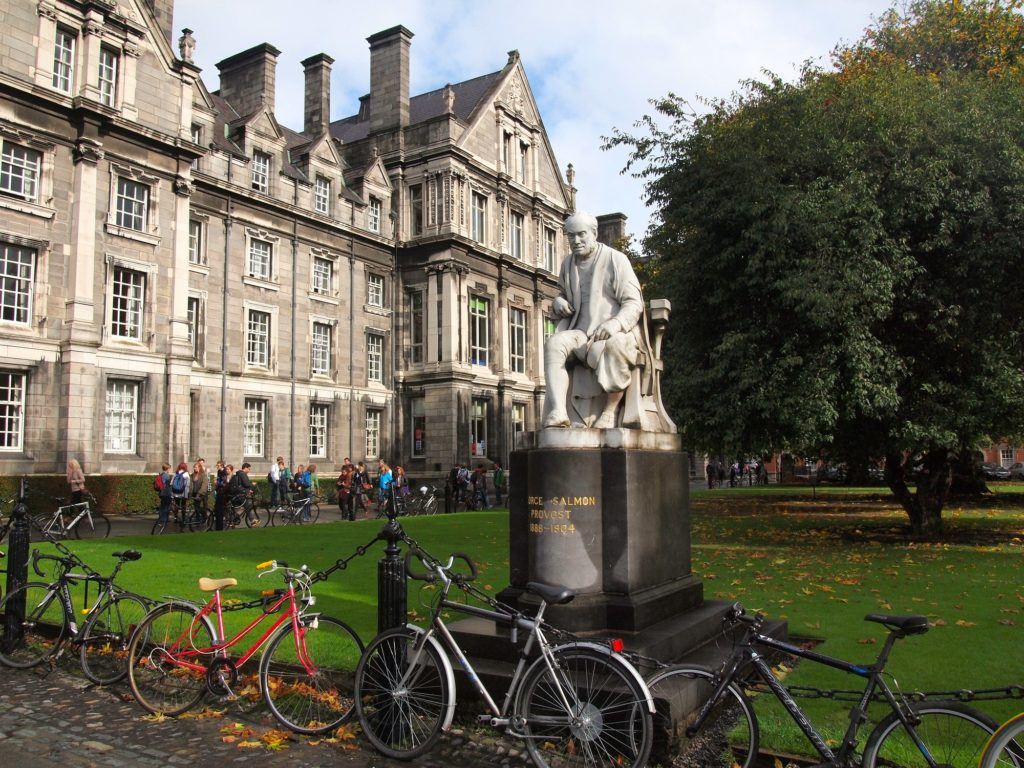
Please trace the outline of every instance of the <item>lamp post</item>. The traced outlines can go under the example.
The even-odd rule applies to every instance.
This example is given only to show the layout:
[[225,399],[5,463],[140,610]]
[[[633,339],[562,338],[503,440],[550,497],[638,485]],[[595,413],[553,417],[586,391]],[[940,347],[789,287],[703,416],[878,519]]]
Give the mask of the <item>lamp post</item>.
[[7,572],[6,587],[8,595],[15,595],[14,599],[8,600],[4,622],[3,646],[5,652],[10,652],[22,638],[22,628],[25,616],[25,591],[17,591],[27,583],[29,550],[29,522],[27,505],[28,483],[26,478],[21,478],[18,499],[11,513],[12,520],[7,555]]
[[384,500],[388,521],[378,535],[378,539],[386,541],[385,556],[378,561],[378,632],[405,625],[407,618],[407,588],[404,562],[398,545],[406,536],[397,519],[394,489],[390,487],[387,491],[388,497]]

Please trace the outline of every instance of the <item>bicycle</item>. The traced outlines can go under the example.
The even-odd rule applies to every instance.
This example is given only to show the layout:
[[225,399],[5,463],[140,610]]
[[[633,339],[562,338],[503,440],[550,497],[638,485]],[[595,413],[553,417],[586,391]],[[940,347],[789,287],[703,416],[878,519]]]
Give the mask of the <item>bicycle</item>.
[[438,509],[438,502],[437,497],[438,491],[436,487],[423,485],[410,496],[405,498],[405,509],[409,515],[432,515],[437,513]]
[[151,535],[160,535],[166,532],[167,527],[173,523],[181,533],[207,529],[209,525],[209,519],[201,520],[196,514],[191,500],[183,497],[172,497],[171,506],[166,520],[161,521],[159,515],[159,508],[157,512],[158,516],[151,529]]
[[236,528],[244,521],[245,526],[249,528],[257,528],[261,526],[260,501],[256,495],[240,492],[230,496],[224,520],[225,528]]
[[[415,547],[405,557],[408,577],[440,585],[428,628],[409,625],[384,631],[366,646],[355,675],[356,708],[363,731],[378,751],[392,758],[411,759],[428,751],[452,722],[456,702],[453,670],[444,648],[454,655],[490,711],[478,719],[525,741],[531,760],[541,768],[575,764],[593,766],[644,766],[651,748],[653,702],[638,670],[608,645],[583,640],[552,647],[545,635],[543,615],[547,606],[571,602],[575,593],[564,587],[531,582],[526,588],[542,600],[532,619],[495,601],[471,585],[478,571],[468,555],[453,552],[445,565]],[[514,645],[519,629],[530,634],[521,651],[503,705],[499,708],[443,621],[441,615],[447,609],[509,625]],[[491,609],[450,601],[448,595],[453,586],[486,603]],[[467,564],[470,573],[457,573],[452,569],[457,559]],[[417,558],[427,571],[418,574],[411,563]],[[528,658],[535,647],[540,650],[538,658]]]
[[[120,681],[127,673],[125,662],[130,635],[154,603],[147,598],[116,586],[115,579],[125,562],[140,560],[142,554],[133,550],[112,553],[118,562],[109,576],[104,577],[91,569],[75,555],[64,557],[44,554],[34,549],[32,556],[33,569],[40,578],[47,578],[38,564],[50,559],[58,564],[57,576],[48,583],[31,582],[8,594],[0,603],[0,612],[6,620],[9,611],[16,615],[13,632],[8,636],[6,624],[0,621],[0,663],[8,667],[25,669],[34,667],[51,658],[59,658],[67,644],[79,646],[80,664],[87,678],[97,685],[109,685]],[[89,605],[88,588],[83,599],[85,622],[80,628],[77,623],[70,588],[79,582],[96,583],[98,591],[95,599]],[[83,573],[72,573],[75,568],[81,569]]]
[[[730,657],[716,670],[694,665],[673,665],[651,675],[647,682],[657,706],[655,760],[678,753],[693,764],[710,767],[747,768],[759,764],[759,721],[746,691],[752,687],[746,671],[782,703],[824,762],[818,768],[868,768],[885,767],[976,768],[984,745],[997,726],[989,716],[956,702],[910,702],[898,689],[894,692],[882,677],[895,640],[926,632],[930,626],[925,616],[869,614],[864,620],[884,625],[890,632],[874,664],[857,665],[787,643],[761,633],[766,618],[761,614],[748,615],[738,602],[729,611],[725,620],[735,629],[744,629]],[[850,713],[850,723],[837,751],[827,744],[754,646],[773,649],[867,679],[864,691]],[[857,733],[866,721],[869,702],[877,699],[876,691],[891,709],[868,736],[862,756],[856,755]]]
[[274,526],[279,523],[283,525],[313,523],[317,521],[320,511],[319,505],[313,495],[302,498],[286,498],[284,503],[266,510],[266,519],[263,526]]
[[[207,691],[216,696],[232,696],[239,679],[239,670],[265,645],[258,669],[259,687],[265,702],[277,720],[293,731],[306,734],[326,733],[352,717],[352,670],[364,647],[357,633],[341,620],[307,610],[315,604],[308,567],[293,569],[283,562],[270,561],[257,565],[262,575],[282,571],[287,589],[265,590],[258,599],[229,606],[221,597],[221,590],[238,584],[236,579],[199,578],[199,589],[214,595],[202,606],[176,598],[155,608],[144,618],[129,644],[128,679],[132,694],[142,707],[153,714],[176,716],[195,706]],[[259,608],[261,613],[230,639],[225,636],[223,612]],[[258,626],[277,614],[270,627],[234,661],[227,652]]]
[[1020,713],[1009,720],[997,729],[986,746],[978,768],[1021,768],[1024,764],[1024,713]]
[[64,504],[66,499],[62,497],[53,497],[59,506],[54,513],[43,513],[35,515],[31,518],[33,532],[29,535],[35,542],[44,539],[66,538],[73,533],[76,538],[105,538],[109,536],[111,528],[110,522],[106,515],[98,511],[93,511],[93,506],[98,506],[96,498],[86,490],[83,502]]

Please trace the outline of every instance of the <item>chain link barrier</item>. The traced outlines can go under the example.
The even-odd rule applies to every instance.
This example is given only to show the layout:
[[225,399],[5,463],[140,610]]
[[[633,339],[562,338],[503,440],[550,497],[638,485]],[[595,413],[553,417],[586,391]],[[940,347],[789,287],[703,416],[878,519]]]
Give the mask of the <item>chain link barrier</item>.
[[[919,702],[933,700],[969,702],[1019,699],[1024,699],[1024,685],[1014,684],[1009,686],[980,689],[964,689],[941,691],[907,691],[900,694],[906,701]],[[812,699],[825,699],[838,701],[857,702],[863,697],[863,690],[838,689],[823,689],[810,686],[786,686],[787,691],[795,698]],[[766,684],[759,682],[740,681],[744,690],[752,694],[772,693]],[[877,693],[872,696],[872,701],[879,702],[885,701],[883,694]]]

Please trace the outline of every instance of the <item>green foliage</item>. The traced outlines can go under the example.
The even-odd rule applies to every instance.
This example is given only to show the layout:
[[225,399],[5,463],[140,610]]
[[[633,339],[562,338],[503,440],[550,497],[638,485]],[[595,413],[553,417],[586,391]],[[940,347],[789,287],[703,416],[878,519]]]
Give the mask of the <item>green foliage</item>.
[[[673,300],[675,317],[666,344],[667,369],[686,373],[666,378],[666,397],[689,445],[712,452],[763,454],[781,448],[803,452],[824,450],[862,460],[961,449],[996,437],[1024,435],[1024,129],[1024,86],[1016,73],[1021,24],[1003,3],[916,2],[904,13],[890,12],[856,45],[835,53],[835,71],[806,65],[795,84],[774,77],[746,83],[742,91],[698,116],[675,94],[653,103],[660,118],[644,117],[640,136],[617,132],[608,143],[632,148],[630,167],[647,180],[647,196],[657,213],[643,248],[659,256],[655,290]],[[948,42],[937,59],[916,48],[940,37]],[[942,499],[941,483],[928,489]]]
[[[96,497],[100,510],[105,513],[150,512],[156,508],[158,499],[153,487],[154,475],[91,475],[86,477],[86,488]],[[65,475],[32,475],[29,480],[28,506],[31,514],[53,512],[56,504],[55,497],[70,498],[70,491]],[[0,481],[0,498],[10,498],[17,495],[20,477],[2,477]],[[4,512],[10,511],[5,507]]]

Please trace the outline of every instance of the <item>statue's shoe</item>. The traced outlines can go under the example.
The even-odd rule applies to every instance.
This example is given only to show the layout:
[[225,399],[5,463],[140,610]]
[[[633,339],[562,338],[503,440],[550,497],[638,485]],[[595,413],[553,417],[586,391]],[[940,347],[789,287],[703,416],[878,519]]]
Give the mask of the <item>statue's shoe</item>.
[[616,427],[616,418],[615,413],[603,413],[594,423],[592,428],[597,429],[612,429]]
[[545,421],[543,424],[543,428],[566,428],[570,427],[570,421],[565,413],[552,413]]

